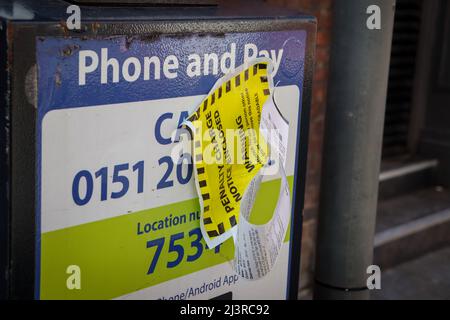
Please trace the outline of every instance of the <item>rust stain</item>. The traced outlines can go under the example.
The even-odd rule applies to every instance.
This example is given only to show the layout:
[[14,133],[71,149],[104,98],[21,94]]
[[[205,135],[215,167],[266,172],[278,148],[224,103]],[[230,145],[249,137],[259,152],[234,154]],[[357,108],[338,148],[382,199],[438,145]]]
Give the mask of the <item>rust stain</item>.
[[126,50],[130,50],[128,49],[131,47],[132,42],[138,39],[138,37],[134,36],[126,36],[125,45]]
[[60,87],[62,83],[61,74],[61,68],[59,64],[57,67],[57,69],[54,77],[56,86],[59,87]]
[[61,56],[65,57],[69,57],[72,56],[75,51],[79,50],[80,46],[78,45],[69,45],[63,48],[62,48],[60,52]]
[[68,30],[67,24],[65,20],[61,20],[59,24],[60,27],[63,32],[65,37],[67,37],[69,34],[69,28]]
[[154,42],[160,39],[162,35],[162,33],[151,33],[153,34],[141,35],[138,39],[144,42]]
[[91,29],[94,34],[98,34],[97,33],[101,26],[101,24],[97,22],[95,22],[91,24]]
[[[149,34],[141,35],[130,37],[133,40],[139,40],[143,42],[154,42],[162,38],[184,39],[191,38],[200,37],[198,38],[208,37],[208,36],[216,38],[223,38],[227,35],[226,34],[221,32],[219,34],[218,32],[212,33],[163,33],[157,32]],[[127,40],[128,42],[128,38],[127,36]]]

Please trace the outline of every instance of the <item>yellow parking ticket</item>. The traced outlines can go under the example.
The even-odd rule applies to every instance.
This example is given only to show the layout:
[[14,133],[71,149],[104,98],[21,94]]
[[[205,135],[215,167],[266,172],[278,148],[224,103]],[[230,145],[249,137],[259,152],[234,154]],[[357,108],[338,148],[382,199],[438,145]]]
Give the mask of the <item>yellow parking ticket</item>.
[[193,141],[193,156],[195,169],[196,185],[200,203],[202,217],[201,228],[204,238],[209,248],[214,248],[232,236],[236,235],[236,226],[238,225],[241,201],[250,183],[258,173],[268,162],[268,145],[260,131],[262,109],[267,100],[271,97],[272,80],[269,73],[272,68],[270,61],[259,59],[249,66],[242,66],[232,73],[219,80],[208,95],[190,115],[184,124],[192,131]]

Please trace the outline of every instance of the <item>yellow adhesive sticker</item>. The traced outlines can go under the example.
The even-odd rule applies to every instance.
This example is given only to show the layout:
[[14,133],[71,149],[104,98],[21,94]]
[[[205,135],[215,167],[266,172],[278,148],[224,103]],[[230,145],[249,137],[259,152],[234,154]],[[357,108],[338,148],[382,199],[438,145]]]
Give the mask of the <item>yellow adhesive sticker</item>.
[[266,102],[271,96],[271,87],[268,67],[270,62],[261,61],[222,79],[189,117],[185,124],[191,131],[193,138],[193,155],[197,186],[202,212],[201,228],[206,242],[209,248],[215,247],[236,234],[235,229],[239,222],[240,205],[244,195],[250,183],[258,173],[268,162],[268,145],[260,131],[260,126],[262,110]]

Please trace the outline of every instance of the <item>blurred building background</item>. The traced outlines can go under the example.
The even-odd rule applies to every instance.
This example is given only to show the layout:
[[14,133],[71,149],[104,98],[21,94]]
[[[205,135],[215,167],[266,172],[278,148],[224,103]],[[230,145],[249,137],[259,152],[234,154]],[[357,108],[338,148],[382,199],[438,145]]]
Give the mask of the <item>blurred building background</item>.
[[[378,209],[375,243],[375,263],[382,268],[382,290],[373,293],[373,299],[450,299],[450,97],[450,0],[397,0],[386,111]],[[300,299],[310,299],[314,275],[314,256],[320,188],[320,174],[322,154],[324,121],[327,108],[327,86],[333,26],[333,0],[267,0],[271,3],[310,13],[318,17],[318,29],[315,76],[313,87],[313,99],[311,119],[306,202],[302,252]]]

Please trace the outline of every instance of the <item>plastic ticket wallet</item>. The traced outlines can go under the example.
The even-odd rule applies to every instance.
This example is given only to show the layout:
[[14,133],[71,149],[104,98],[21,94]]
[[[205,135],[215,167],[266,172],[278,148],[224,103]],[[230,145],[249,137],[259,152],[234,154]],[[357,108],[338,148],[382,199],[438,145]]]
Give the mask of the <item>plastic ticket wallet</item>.
[[[195,173],[202,217],[200,222],[203,236],[209,248],[216,247],[231,237],[234,237],[235,251],[233,267],[238,274],[247,279],[258,279],[269,273],[277,258],[288,227],[291,209],[289,188],[284,170],[288,138],[289,126],[276,107],[273,98],[273,65],[269,59],[257,59],[251,63],[239,67],[235,72],[220,79],[200,105],[189,117],[185,124],[190,128],[193,135],[193,151],[195,162]],[[280,171],[282,179],[281,189],[274,216],[268,223],[262,226],[253,225],[249,222],[251,213],[263,175],[279,173]]]

